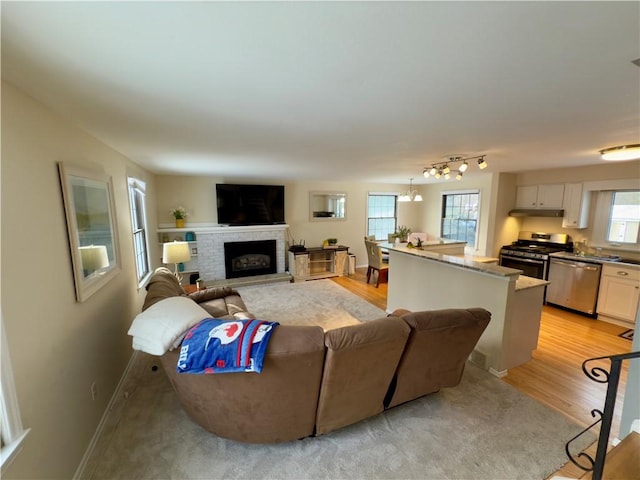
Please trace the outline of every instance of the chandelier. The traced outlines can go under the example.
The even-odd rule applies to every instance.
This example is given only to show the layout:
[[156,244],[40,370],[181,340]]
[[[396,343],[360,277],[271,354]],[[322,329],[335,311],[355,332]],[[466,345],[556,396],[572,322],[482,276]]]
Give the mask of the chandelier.
[[[433,177],[437,179],[444,177],[447,180],[451,178],[452,170],[457,169],[456,176],[456,180],[461,180],[464,173],[467,169],[470,161],[477,160],[478,168],[485,169],[487,165],[485,158],[486,155],[482,155],[470,157],[465,157],[458,155],[453,155],[448,157],[448,160],[431,164],[431,166],[423,168],[423,174],[425,178]],[[460,164],[456,169],[455,164]]]
[[412,182],[413,178],[410,178],[410,183],[408,191],[404,192],[398,198],[398,202],[412,202],[410,201],[420,202],[424,200],[417,190],[412,190]]

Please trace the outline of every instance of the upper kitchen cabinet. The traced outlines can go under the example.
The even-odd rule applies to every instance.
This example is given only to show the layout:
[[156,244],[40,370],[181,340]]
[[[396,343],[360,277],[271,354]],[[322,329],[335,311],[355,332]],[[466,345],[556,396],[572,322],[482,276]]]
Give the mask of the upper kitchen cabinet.
[[563,209],[564,184],[552,184],[550,185],[544,185],[522,186],[517,187],[516,200],[516,208],[521,209]]
[[583,190],[583,185],[579,183],[573,183],[569,184],[565,184],[563,205],[564,213],[562,227],[567,228],[586,228],[588,225],[589,203],[590,197],[589,192]]

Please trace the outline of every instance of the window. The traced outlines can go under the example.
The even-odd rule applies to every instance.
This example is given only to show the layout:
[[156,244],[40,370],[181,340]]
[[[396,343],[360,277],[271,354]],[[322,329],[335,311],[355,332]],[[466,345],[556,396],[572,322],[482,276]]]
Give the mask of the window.
[[612,192],[611,199],[609,221],[606,238],[608,242],[623,244],[639,244],[640,210],[640,191],[619,191],[617,192]]
[[640,190],[613,190],[611,191],[598,191],[592,238],[593,246],[600,246],[633,250],[640,248]]
[[129,194],[133,237],[134,253],[138,284],[142,285],[150,273],[150,265],[147,238],[145,198],[145,183],[129,176]]
[[397,223],[397,195],[393,194],[377,194],[371,193],[368,195],[367,216],[367,235],[374,235],[377,240],[388,241],[388,234],[395,232]]
[[442,200],[441,231],[441,237],[443,238],[467,242],[467,246],[472,247],[476,246],[478,216],[479,212],[479,192],[468,192],[443,193]]
[[0,437],[1,441],[0,456],[0,465],[4,470],[19,451],[21,446],[29,431],[23,428],[19,411],[7,341],[4,329],[4,324],[2,321],[1,330],[1,348],[0,352],[1,358],[1,377],[0,404],[1,409],[0,418]]

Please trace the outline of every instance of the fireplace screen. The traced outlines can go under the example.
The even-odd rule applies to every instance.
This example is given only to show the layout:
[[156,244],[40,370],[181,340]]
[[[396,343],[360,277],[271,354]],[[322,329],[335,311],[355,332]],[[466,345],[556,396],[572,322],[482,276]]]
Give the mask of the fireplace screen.
[[276,255],[276,240],[265,240],[263,241],[229,242],[224,243],[226,275],[226,279],[269,274],[277,272]]

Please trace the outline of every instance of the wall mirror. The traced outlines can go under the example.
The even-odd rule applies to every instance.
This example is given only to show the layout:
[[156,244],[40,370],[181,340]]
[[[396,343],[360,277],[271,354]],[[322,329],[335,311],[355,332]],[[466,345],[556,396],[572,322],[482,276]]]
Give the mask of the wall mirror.
[[346,220],[346,192],[332,192],[310,191],[309,209],[310,221],[317,221]]
[[58,166],[64,203],[75,285],[76,298],[78,302],[83,302],[104,285],[120,271],[118,248],[118,239],[115,221],[115,210],[113,200],[113,190],[111,177],[101,172],[95,172],[79,167],[59,162]]

